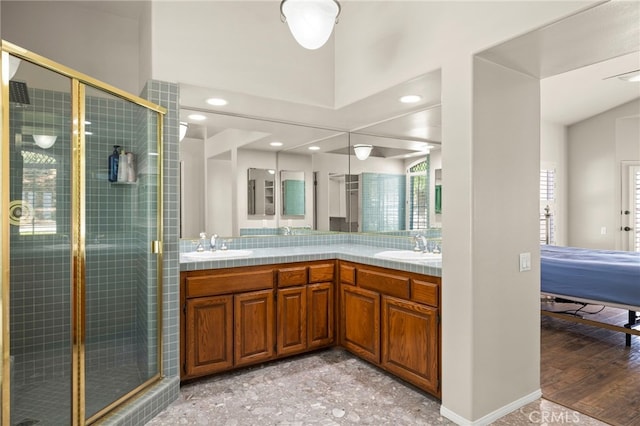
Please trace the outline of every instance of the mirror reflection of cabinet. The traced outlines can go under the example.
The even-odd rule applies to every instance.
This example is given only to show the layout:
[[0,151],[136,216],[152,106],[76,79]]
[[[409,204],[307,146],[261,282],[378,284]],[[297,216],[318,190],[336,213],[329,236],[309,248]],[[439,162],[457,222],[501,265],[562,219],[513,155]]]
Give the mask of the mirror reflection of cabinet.
[[282,188],[282,216],[290,218],[304,218],[305,214],[305,179],[304,172],[300,171],[281,171],[280,176]]
[[275,215],[275,171],[271,169],[266,169],[248,168],[247,193],[247,214],[251,217],[256,217],[271,216]]

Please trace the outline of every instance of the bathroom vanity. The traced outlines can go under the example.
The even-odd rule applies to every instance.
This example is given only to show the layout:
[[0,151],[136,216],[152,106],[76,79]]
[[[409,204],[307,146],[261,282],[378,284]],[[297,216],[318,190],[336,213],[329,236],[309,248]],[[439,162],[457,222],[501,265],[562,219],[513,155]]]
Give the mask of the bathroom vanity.
[[440,398],[440,277],[345,260],[337,258],[242,267],[181,271],[181,379],[186,380],[337,345],[435,396]]

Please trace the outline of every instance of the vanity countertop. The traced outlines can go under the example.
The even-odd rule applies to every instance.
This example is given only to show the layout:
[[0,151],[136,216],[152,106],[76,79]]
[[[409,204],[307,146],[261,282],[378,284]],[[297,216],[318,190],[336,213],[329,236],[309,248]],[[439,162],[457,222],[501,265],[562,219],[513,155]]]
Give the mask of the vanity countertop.
[[251,249],[251,255],[246,257],[215,260],[190,261],[181,254],[180,261],[180,271],[189,271],[273,264],[332,259],[336,259],[383,267],[434,276],[441,276],[441,260],[424,260],[416,261],[384,259],[374,256],[378,253],[388,251],[388,248],[356,244],[330,244],[328,245],[316,245]]

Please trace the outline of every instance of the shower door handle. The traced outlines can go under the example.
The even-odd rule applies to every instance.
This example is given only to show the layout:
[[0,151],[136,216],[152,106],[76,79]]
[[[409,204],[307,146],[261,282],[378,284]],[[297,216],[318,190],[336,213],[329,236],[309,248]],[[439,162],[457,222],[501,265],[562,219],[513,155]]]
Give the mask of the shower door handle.
[[155,240],[151,242],[151,252],[154,254],[160,254],[162,250],[162,245],[160,241]]
[[626,226],[622,229],[625,231],[629,231],[633,230],[631,227],[627,226]]

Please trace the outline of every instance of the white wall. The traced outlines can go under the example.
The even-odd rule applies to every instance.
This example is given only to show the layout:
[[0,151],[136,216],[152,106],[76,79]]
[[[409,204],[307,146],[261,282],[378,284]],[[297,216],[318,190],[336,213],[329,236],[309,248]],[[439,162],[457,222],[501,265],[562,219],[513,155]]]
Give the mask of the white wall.
[[540,141],[541,155],[541,169],[552,169],[556,171],[556,188],[555,224],[556,226],[555,245],[567,246],[568,218],[567,207],[567,130],[565,125],[543,121],[541,124],[541,136]]
[[[126,91],[138,95],[151,75],[139,73],[139,66],[145,61],[140,59],[140,31],[138,20],[104,11],[97,7],[87,7],[83,1],[9,1],[3,0],[1,4],[2,10],[2,38],[45,57]],[[129,7],[136,11],[142,10],[140,2],[121,2],[121,7]],[[145,66],[145,73],[150,70]]]
[[[207,178],[206,187],[206,215],[205,219],[207,235],[217,234],[222,237],[226,237],[237,235],[233,233],[234,212],[232,201],[233,197],[232,193],[233,189],[233,169],[231,160],[222,160],[209,157],[206,161],[206,174]],[[205,189],[201,194],[205,195]]]
[[280,21],[278,1],[158,1],[153,3],[153,78],[168,81],[174,81],[204,87],[210,87],[315,105],[333,106],[334,102],[334,77],[333,36],[322,49],[312,51],[299,47],[289,32],[288,26]]
[[[539,249],[537,240],[539,167],[540,150],[539,143],[539,80],[480,59],[461,58],[444,65],[443,71],[443,177],[447,194],[443,199],[443,286],[442,357],[443,377],[442,414],[462,424],[474,421],[483,424],[510,404],[517,405],[539,397]],[[518,269],[518,253],[531,253],[532,270],[520,273]]]
[[594,2],[584,1],[544,2],[536,1],[502,1],[498,2],[476,1],[449,2],[445,1],[360,1],[344,3],[339,23],[335,28],[335,103],[338,108],[419,75],[441,68],[446,58],[472,54],[581,9]]
[[205,164],[203,144],[201,140],[191,139],[186,138],[179,144],[179,155],[181,167],[181,222],[181,238],[191,238],[198,237],[200,232],[205,231]]
[[[600,249],[621,249],[620,212],[621,207],[620,200],[620,160],[633,160],[640,161],[640,146],[635,119],[629,119],[630,116],[640,116],[640,100],[636,100],[568,127],[568,214],[570,219],[568,226],[568,244],[572,246]],[[627,127],[622,123],[629,120],[631,124]],[[603,227],[607,233],[602,233]]]

